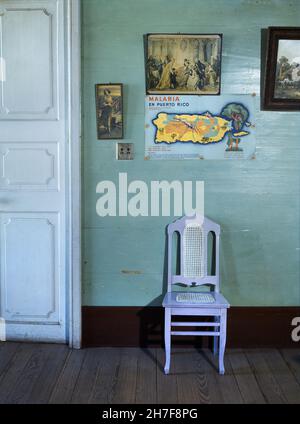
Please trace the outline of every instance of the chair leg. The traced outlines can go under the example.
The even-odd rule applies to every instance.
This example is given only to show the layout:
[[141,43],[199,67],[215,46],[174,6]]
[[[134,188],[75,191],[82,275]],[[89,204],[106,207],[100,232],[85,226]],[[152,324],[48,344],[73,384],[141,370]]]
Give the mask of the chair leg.
[[227,311],[226,309],[222,309],[220,319],[220,336],[219,357],[219,372],[222,376],[225,372],[224,363],[224,357],[226,341],[226,336],[227,316]]
[[166,360],[164,370],[165,374],[169,374],[170,365],[171,345],[171,312],[170,308],[165,308],[165,327],[164,331],[165,339],[165,354]]
[[[214,336],[213,339],[213,353],[215,356],[218,352],[218,346],[219,336]],[[219,321],[219,316],[216,316],[215,315],[214,320],[217,324],[220,320]]]

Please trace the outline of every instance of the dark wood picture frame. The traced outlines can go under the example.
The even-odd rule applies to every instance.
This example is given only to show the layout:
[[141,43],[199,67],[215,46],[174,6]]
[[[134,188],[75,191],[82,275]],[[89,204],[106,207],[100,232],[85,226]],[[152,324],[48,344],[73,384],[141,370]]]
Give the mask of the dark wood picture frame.
[[[280,40],[300,41],[300,27],[269,27],[267,31],[267,51],[263,85],[262,108],[264,110],[291,111],[300,110],[300,81],[294,79],[292,73],[300,69],[300,63],[298,67],[296,62],[282,55],[282,49],[279,53],[279,44]],[[287,70],[285,73],[282,71],[283,61],[285,61],[285,66]],[[300,55],[297,50],[294,57],[300,57]],[[281,58],[283,59],[279,62],[278,62]]]
[[[222,46],[223,34],[217,33],[210,34],[176,33],[149,33],[144,35],[145,74],[146,90],[146,95],[175,95],[221,95],[221,75],[222,53]],[[169,41],[174,46],[161,46],[163,53],[153,53],[150,45],[151,39],[162,43],[164,39]],[[187,74],[186,70],[183,70],[184,66],[191,69],[191,80],[194,75],[195,81],[194,89],[190,81],[190,89],[182,85],[183,73]],[[195,52],[191,53],[191,47],[188,42],[196,42],[197,40],[208,44],[199,46],[199,55],[195,57]],[[168,82],[162,83],[165,70],[165,65],[169,66],[174,75],[171,79],[168,87]],[[157,67],[157,81],[153,82],[150,71],[151,67],[151,57],[153,57],[153,68]],[[178,42],[184,51],[184,44],[186,52],[182,52],[180,64],[175,60],[178,54],[174,54],[174,50],[179,49]],[[165,52],[173,49],[173,54]],[[172,67],[172,59],[174,62],[177,66]],[[217,39],[217,47],[213,44]],[[178,86],[176,88],[176,78],[178,82]],[[204,49],[201,55],[200,49]],[[209,47],[209,41],[211,41],[211,45]],[[200,63],[198,67],[198,60]]]
[[101,84],[96,84],[95,87],[96,113],[97,137],[98,140],[108,140],[123,139],[124,137],[123,101],[123,83],[103,83]]

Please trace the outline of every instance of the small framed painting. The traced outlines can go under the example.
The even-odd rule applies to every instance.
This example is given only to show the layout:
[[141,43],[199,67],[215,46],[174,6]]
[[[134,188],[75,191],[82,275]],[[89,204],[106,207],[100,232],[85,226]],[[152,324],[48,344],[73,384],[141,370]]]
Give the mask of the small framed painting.
[[266,110],[272,110],[291,111],[300,110],[300,27],[268,27],[268,38],[267,53],[262,108]]
[[146,94],[201,95],[219,95],[221,84],[221,64],[222,34],[148,34],[144,35],[145,51]]
[[96,92],[96,111],[97,133],[97,137],[99,140],[112,139],[123,139],[123,85],[118,83],[119,84],[96,84],[95,88]]

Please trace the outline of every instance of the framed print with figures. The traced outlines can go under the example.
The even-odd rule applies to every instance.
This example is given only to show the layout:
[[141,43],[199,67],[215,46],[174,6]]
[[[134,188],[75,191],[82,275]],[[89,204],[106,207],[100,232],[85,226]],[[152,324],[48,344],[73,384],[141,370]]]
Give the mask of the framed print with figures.
[[145,53],[146,94],[216,95],[220,95],[221,79],[221,64],[222,34],[147,34],[144,37]]

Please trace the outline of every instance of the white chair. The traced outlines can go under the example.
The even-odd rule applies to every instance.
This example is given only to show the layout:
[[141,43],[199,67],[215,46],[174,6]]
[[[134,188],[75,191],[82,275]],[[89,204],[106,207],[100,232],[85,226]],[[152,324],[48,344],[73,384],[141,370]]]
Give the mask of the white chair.
[[[213,349],[215,355],[219,349],[219,373],[224,375],[224,356],[226,340],[226,329],[228,302],[219,292],[219,248],[220,226],[207,218],[199,216],[183,217],[168,225],[168,288],[162,304],[165,309],[165,345],[166,361],[164,370],[167,375],[170,369],[171,349],[171,336],[214,336]],[[179,274],[173,271],[172,259],[174,255],[173,246],[173,234],[178,232],[180,252],[179,250],[180,264]],[[172,316],[198,316],[213,317],[214,322],[172,322]],[[184,292],[178,291],[172,291],[172,286],[176,284],[183,284],[189,287],[203,285],[210,285],[211,292],[193,292],[189,289]],[[208,233],[212,233],[212,247],[211,261],[214,275],[208,275]],[[210,331],[175,331],[173,327],[191,327],[207,327]]]

